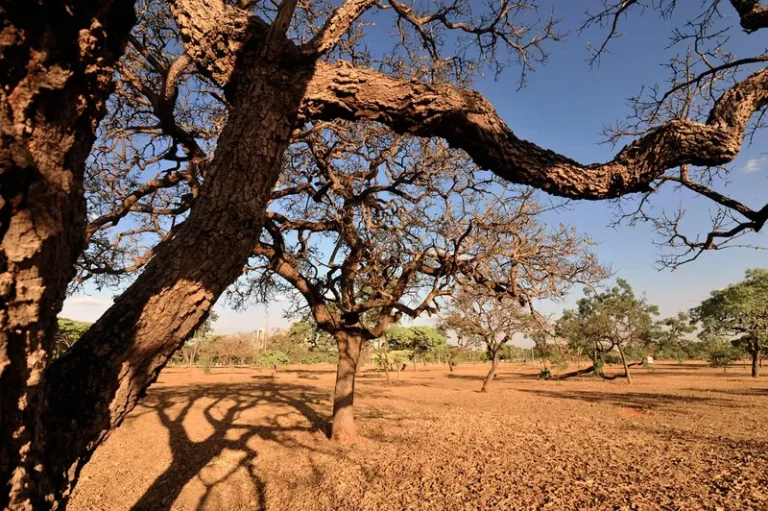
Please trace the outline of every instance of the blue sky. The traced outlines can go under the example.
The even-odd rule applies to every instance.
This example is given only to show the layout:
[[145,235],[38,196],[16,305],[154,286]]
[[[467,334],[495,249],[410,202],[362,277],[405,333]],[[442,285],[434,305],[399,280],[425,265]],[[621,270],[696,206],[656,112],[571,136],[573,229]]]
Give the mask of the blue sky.
[[[662,20],[651,9],[623,20],[622,37],[613,41],[599,68],[589,69],[587,42],[599,43],[605,32],[597,27],[580,35],[576,33],[587,8],[595,10],[601,6],[599,0],[555,0],[542,5],[543,10],[553,5],[558,16],[565,18],[561,28],[570,34],[563,43],[552,45],[549,62],[529,75],[527,88],[517,91],[517,69],[511,68],[496,81],[491,77],[477,81],[475,87],[486,96],[517,135],[585,163],[609,160],[617,149],[599,144],[602,127],[624,118],[628,111],[626,99],[638,93],[641,86],[663,81],[666,77],[661,66],[669,55],[683,49],[665,50],[671,30],[682,19],[691,17],[701,2],[680,2],[672,20]],[[574,202],[571,210],[549,220],[573,225],[599,242],[598,252],[602,260],[611,264],[617,275],[627,279],[638,292],[644,292],[652,303],[658,304],[664,316],[696,306],[711,290],[741,279],[746,268],[766,266],[767,252],[744,249],[733,249],[709,253],[673,272],[654,270],[658,249],[652,242],[656,237],[650,228],[608,227],[615,211],[608,202]],[[734,160],[727,193],[754,207],[765,205],[768,170],[768,134],[763,132]],[[109,306],[114,292],[107,290],[101,293],[88,288],[85,292],[66,300],[61,316],[93,322]],[[237,313],[221,302],[215,306],[220,318],[214,329],[221,333],[255,329],[264,325],[265,307],[259,306]],[[686,201],[688,227],[704,232],[710,220],[706,201]],[[741,56],[757,54],[764,50],[755,39],[759,35],[745,36],[735,27],[730,48]],[[656,204],[660,209],[675,210],[682,196],[663,192]],[[282,318],[283,303],[274,303],[269,306],[271,327],[285,326],[288,322]],[[564,304],[546,304],[545,312],[553,312],[572,304],[582,293],[577,289]],[[768,235],[762,233],[752,235],[743,241],[768,247]],[[728,4],[722,7],[730,15]]]

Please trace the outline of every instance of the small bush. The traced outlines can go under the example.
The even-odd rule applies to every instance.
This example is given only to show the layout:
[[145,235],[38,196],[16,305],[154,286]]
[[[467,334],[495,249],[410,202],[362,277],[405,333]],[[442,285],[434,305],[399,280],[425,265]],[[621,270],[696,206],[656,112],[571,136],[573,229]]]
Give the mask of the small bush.
[[539,374],[538,377],[540,379],[547,380],[551,380],[552,378],[552,374],[550,368],[545,368],[541,369]]
[[258,363],[263,367],[272,367],[277,368],[278,366],[285,365],[290,363],[290,358],[284,352],[276,350],[267,350],[260,355],[258,359]]
[[205,374],[210,374],[211,370],[214,365],[214,363],[212,359],[206,358],[202,360],[201,361],[201,365],[203,370]]
[[724,372],[732,362],[737,359],[737,356],[733,349],[726,347],[717,347],[710,350],[707,356],[710,367],[717,368],[723,368]]

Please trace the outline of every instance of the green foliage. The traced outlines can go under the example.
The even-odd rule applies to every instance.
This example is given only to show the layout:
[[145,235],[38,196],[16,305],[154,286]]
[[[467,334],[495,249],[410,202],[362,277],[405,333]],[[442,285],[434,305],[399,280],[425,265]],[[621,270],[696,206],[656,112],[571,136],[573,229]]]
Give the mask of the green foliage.
[[412,357],[414,353],[410,350],[380,350],[373,354],[372,359],[380,368],[390,370],[399,370],[402,365],[408,362]]
[[396,325],[389,328],[382,339],[388,346],[388,357],[391,358],[393,353],[398,353],[400,357],[407,352],[409,360],[415,363],[417,358],[433,358],[447,354],[450,348],[447,344],[447,339],[444,330],[426,326],[415,326],[407,327]]
[[695,358],[699,351],[695,345],[695,341],[686,337],[691,334],[696,330],[695,324],[687,313],[681,312],[676,316],[662,319],[656,323],[654,334],[654,349],[657,358],[675,359],[680,363],[686,359]]
[[85,332],[91,325],[91,323],[77,321],[66,318],[57,318],[57,331],[55,335],[55,345],[53,358],[57,358],[69,349]]
[[219,318],[218,314],[212,310],[211,310],[208,315],[204,321],[193,334],[192,337],[194,339],[204,338],[210,335],[213,331],[213,325]]
[[336,364],[338,361],[338,353],[330,353],[310,352],[310,353],[298,359],[294,358],[299,364]]
[[425,353],[429,351],[438,350],[444,350],[447,345],[447,338],[444,331],[433,327],[423,326],[417,326],[405,327],[397,325],[388,329],[385,334],[385,340],[393,350],[410,350],[415,354]]
[[203,370],[205,374],[210,374],[211,371],[214,366],[214,361],[210,358],[205,357],[201,361],[201,365]]
[[304,315],[296,322],[291,325],[286,334],[287,340],[294,345],[307,350],[313,353],[337,353],[336,342],[330,334],[318,328],[317,325],[311,315]]
[[276,367],[290,363],[290,358],[286,354],[281,351],[275,350],[266,350],[259,356],[258,360],[258,364],[263,367]]
[[723,289],[712,291],[711,296],[691,311],[693,318],[702,324],[701,338],[705,340],[710,337],[738,337],[737,342],[749,353],[755,355],[761,350],[768,350],[768,269],[751,269],[746,271],[745,279],[741,282],[730,285]]
[[585,297],[579,300],[575,310],[566,310],[556,324],[556,335],[568,339],[568,345],[572,351],[586,354],[595,362],[616,346],[625,349],[632,346],[645,349],[651,346],[657,332],[653,319],[658,313],[658,307],[648,303],[644,297],[637,297],[628,282],[622,279],[617,279],[617,285],[606,292],[598,293],[591,289],[585,289]]
[[724,372],[732,362],[738,358],[738,353],[731,344],[725,341],[716,341],[711,342],[707,350],[707,359],[710,366],[714,368],[723,368]]
[[568,358],[562,350],[556,348],[554,349],[547,350],[547,352],[542,359],[548,364],[548,369],[554,369],[559,376],[560,372],[568,368],[569,362]]

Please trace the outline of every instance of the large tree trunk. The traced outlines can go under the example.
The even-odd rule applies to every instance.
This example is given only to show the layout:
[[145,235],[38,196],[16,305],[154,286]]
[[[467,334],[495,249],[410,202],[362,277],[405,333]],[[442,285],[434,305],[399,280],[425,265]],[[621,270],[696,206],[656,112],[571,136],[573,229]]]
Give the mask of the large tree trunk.
[[51,507],[45,498],[54,491],[45,467],[45,424],[40,418],[46,406],[41,384],[53,350],[57,315],[65,298],[66,286],[74,274],[74,264],[83,247],[85,220],[83,181],[84,163],[94,140],[96,127],[105,113],[104,104],[113,87],[113,66],[121,55],[135,19],[132,0],[92,1],[17,1],[0,3],[0,210],[0,486],[0,508],[25,510]]
[[140,276],[87,332],[70,351],[50,367],[46,388],[51,405],[45,419],[53,439],[46,453],[57,488],[68,489],[95,448],[122,422],[171,356],[205,319],[210,308],[227,286],[239,276],[261,233],[267,200],[280,172],[282,156],[288,144],[301,94],[302,70],[281,71],[276,67],[260,65],[237,81],[239,97],[234,101],[231,116],[219,139],[215,155],[207,170],[201,192],[190,215],[173,238],[159,248]]
[[486,392],[491,384],[491,382],[495,379],[498,365],[499,361],[499,355],[498,351],[491,353],[491,368],[486,377],[481,388],[481,392]]
[[627,364],[624,352],[621,346],[617,344],[617,346],[620,356],[624,370],[626,381],[627,379],[627,384],[632,384],[631,374],[630,373],[628,364]]
[[356,371],[359,360],[363,340],[361,335],[342,331],[334,334],[338,344],[339,357],[334,395],[332,425],[332,439],[346,445],[356,442],[357,434],[354,419],[354,407],[353,409]]

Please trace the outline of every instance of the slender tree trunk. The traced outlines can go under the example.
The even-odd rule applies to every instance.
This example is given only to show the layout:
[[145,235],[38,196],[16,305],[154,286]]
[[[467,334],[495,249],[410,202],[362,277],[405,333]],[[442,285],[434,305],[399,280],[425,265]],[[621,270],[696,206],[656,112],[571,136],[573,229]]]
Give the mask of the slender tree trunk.
[[332,426],[332,439],[340,443],[348,445],[356,442],[357,434],[354,419],[354,396],[356,371],[359,360],[363,340],[361,335],[339,330],[334,336],[336,338],[339,352],[339,357],[334,395]]
[[760,350],[758,345],[752,350],[751,357],[752,357],[751,374],[752,377],[757,378],[759,375]]
[[624,352],[621,346],[617,344],[625,374],[625,377],[627,381],[627,384],[632,384],[631,374],[630,373],[628,364],[627,364]]
[[491,360],[491,368],[486,377],[481,388],[481,392],[487,392],[488,389],[492,381],[495,379],[496,375],[497,368],[499,361],[499,355],[498,351],[492,353]]
[[383,366],[388,386],[391,386],[391,379],[389,370],[390,368],[389,359],[388,361],[387,345],[385,341],[384,348],[382,351],[384,358],[384,362]]
[[283,154],[288,145],[307,72],[300,69],[287,70],[266,65],[256,65],[236,81],[238,97],[232,99],[231,116],[220,137],[199,196],[188,218],[169,242],[160,246],[140,276],[70,350],[50,367],[45,389],[51,405],[44,419],[52,438],[46,454],[57,486],[66,494],[93,451],[122,422],[174,352],[206,319],[209,309],[229,284],[239,276],[261,233],[267,201],[280,172]]
[[122,54],[127,37],[135,19],[132,0],[64,2],[41,0],[0,3],[0,197],[0,508],[18,510],[45,509],[52,506],[45,497],[55,492],[45,461],[46,423],[40,419],[47,405],[41,384],[54,349],[55,320],[65,297],[66,287],[74,274],[74,264],[83,247],[86,215],[83,187],[84,164],[94,140],[96,126],[105,113],[104,104],[113,87],[113,65]]
[[191,367],[194,365],[198,348],[198,347],[200,340],[199,340],[194,343],[192,352],[190,356],[190,360],[189,365]]

